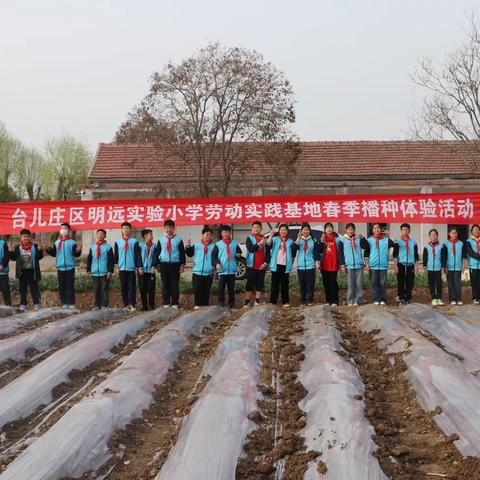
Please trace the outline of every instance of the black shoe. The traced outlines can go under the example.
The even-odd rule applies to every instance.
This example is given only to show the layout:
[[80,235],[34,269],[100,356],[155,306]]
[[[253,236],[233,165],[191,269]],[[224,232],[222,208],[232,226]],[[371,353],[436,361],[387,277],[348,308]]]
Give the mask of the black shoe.
[[262,304],[261,300],[257,299],[255,301],[255,305],[257,305],[257,306]]

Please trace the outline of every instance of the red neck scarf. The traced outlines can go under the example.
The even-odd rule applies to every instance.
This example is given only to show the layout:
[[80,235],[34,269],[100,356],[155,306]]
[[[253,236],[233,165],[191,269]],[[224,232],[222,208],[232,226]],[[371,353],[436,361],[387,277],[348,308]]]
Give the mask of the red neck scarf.
[[152,245],[153,245],[153,241],[148,241],[150,242],[146,242],[147,248],[147,257],[149,257]]
[[208,246],[209,246],[211,242],[206,242],[202,237],[201,242],[203,244],[204,254],[207,254],[208,252]]
[[33,245],[31,241],[27,242],[28,243],[21,242],[21,247],[23,250],[30,251],[32,249],[32,245]]
[[128,236],[127,238],[126,236],[122,234],[122,237],[125,243],[124,244],[124,251],[126,252],[128,249],[128,245],[129,247],[128,243],[130,242],[128,242],[130,237]]
[[280,238],[280,249],[284,251],[286,251],[286,242],[288,238],[288,236],[282,237],[281,235]]
[[456,256],[456,244],[458,241],[458,236],[455,240],[451,239],[450,240],[450,241],[452,244],[453,255]]
[[304,244],[303,248],[305,253],[307,252],[309,247],[308,242],[309,238],[310,240],[310,235],[309,237],[305,239],[303,236],[302,238],[304,242]]
[[257,243],[258,243],[263,239],[263,235],[255,235],[251,234],[255,237]]
[[352,245],[355,251],[356,253],[357,251],[357,247],[356,240],[355,242],[356,237],[354,234],[352,237],[348,236],[347,237],[350,242]]
[[478,238],[472,237],[472,239],[476,242],[477,246],[477,251],[480,255],[480,238],[476,239]]
[[381,234],[379,235],[374,235],[374,237],[376,241],[376,247],[378,250],[379,246],[379,241],[383,239],[384,237],[385,236]]
[[439,243],[438,241],[434,243],[430,241],[429,244],[432,248],[433,258],[434,256],[434,261],[435,263],[436,252],[435,248]]
[[58,246],[58,252],[60,252],[61,251],[62,243],[67,240],[71,238],[70,237],[68,234],[67,236],[63,236],[59,239]]
[[169,255],[170,255],[172,251],[172,247],[171,240],[177,235],[173,234],[172,236],[170,236],[166,234],[165,235],[167,239],[167,251]]
[[101,254],[101,245],[105,244],[106,242],[106,240],[96,241],[96,258],[99,259]]
[[401,238],[405,243],[407,254],[408,257],[409,247],[409,236],[406,236],[402,235]]
[[227,252],[228,260],[231,261],[232,257],[230,246],[232,240],[231,238],[229,239],[222,239],[222,241],[226,244],[226,248]]

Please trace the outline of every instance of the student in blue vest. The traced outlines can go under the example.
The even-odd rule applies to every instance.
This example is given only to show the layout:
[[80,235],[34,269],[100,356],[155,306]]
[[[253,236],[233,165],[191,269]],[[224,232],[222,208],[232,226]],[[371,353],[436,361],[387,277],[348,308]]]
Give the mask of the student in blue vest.
[[307,223],[303,223],[298,234],[295,244],[297,252],[297,272],[299,280],[300,292],[300,298],[301,306],[306,304],[309,306],[313,305],[315,285],[316,269],[320,270],[321,266],[321,258],[323,251],[323,245],[312,237],[311,232],[311,226]]
[[0,291],[3,296],[4,304],[10,306],[11,304],[11,295],[9,281],[9,266],[10,254],[7,242],[0,238]]
[[393,254],[396,265],[398,296],[399,304],[410,304],[412,297],[412,293],[414,285],[415,272],[417,271],[417,263],[419,260],[418,246],[414,239],[410,237],[410,225],[406,223],[401,225],[401,237],[395,243]]
[[87,259],[87,267],[86,271],[91,274],[92,278],[95,301],[93,310],[106,309],[109,303],[109,289],[110,281],[113,275],[114,269],[114,255],[112,247],[106,242],[106,232],[103,228],[96,231],[96,243],[92,244],[90,247]]
[[155,309],[155,301],[156,279],[155,268],[154,263],[156,263],[157,249],[153,242],[153,233],[151,229],[143,229],[141,234],[144,241],[139,243],[141,260],[141,265],[138,270],[139,287],[142,304],[142,310],[146,311]]
[[296,249],[295,242],[289,236],[289,229],[286,224],[282,224],[277,228],[272,230],[269,235],[266,242],[267,255],[269,259],[269,268],[272,273],[271,278],[271,283],[270,304],[277,304],[280,289],[281,296],[283,307],[289,308],[289,275],[292,269],[296,253]]
[[190,239],[187,240],[186,249],[186,255],[193,258],[192,280],[194,296],[194,310],[203,306],[207,306],[209,303],[210,292],[213,280],[214,270],[212,255],[215,245],[213,242],[213,231],[209,226],[205,226],[202,230],[202,237],[200,241],[192,244]]
[[14,250],[11,254],[11,259],[16,262],[15,270],[16,276],[19,280],[20,302],[20,310],[26,311],[27,307],[27,294],[29,288],[35,310],[41,309],[41,297],[39,287],[39,283],[41,279],[40,261],[44,255],[42,247],[31,241],[31,231],[27,229],[20,230],[20,244],[16,246]]
[[374,305],[386,305],[388,300],[387,289],[387,277],[389,265],[389,255],[390,249],[394,248],[394,242],[388,237],[388,231],[382,231],[382,227],[380,223],[374,223],[372,230],[373,235],[368,238],[369,248],[369,254],[366,260],[366,269],[369,273],[372,289],[373,301]]
[[365,256],[369,257],[369,243],[362,235],[356,235],[356,226],[352,223],[346,224],[346,231],[345,235],[338,238],[338,246],[341,272],[347,273],[347,306],[357,306],[363,303],[363,285],[365,260],[364,257],[364,249],[365,251]]
[[172,306],[179,309],[179,296],[180,292],[179,288],[180,278],[180,274],[183,273],[186,261],[185,250],[183,239],[175,234],[175,224],[173,220],[167,219],[164,223],[164,235],[161,236],[157,244],[157,256],[155,265],[158,269],[160,273],[162,282],[162,295],[164,307]]
[[250,306],[251,298],[254,291],[255,293],[255,305],[260,305],[264,287],[264,279],[267,268],[267,264],[265,244],[265,240],[262,234],[262,223],[255,220],[252,224],[251,234],[246,238],[246,247],[247,251],[246,260],[247,274],[246,289],[244,307],[246,308]]
[[443,306],[442,293],[443,288],[442,275],[442,253],[443,245],[438,241],[439,235],[437,229],[431,229],[429,232],[429,243],[424,248],[422,257],[424,270],[428,271],[427,272],[430,294],[432,298],[432,306]]
[[118,268],[121,288],[122,299],[125,310],[135,311],[136,301],[136,273],[141,264],[140,248],[137,240],[131,237],[131,224],[125,221],[121,226],[122,237],[115,241],[114,250],[114,261]]
[[217,271],[219,280],[218,287],[218,303],[221,307],[225,305],[225,287],[228,291],[229,308],[235,308],[235,281],[237,269],[237,258],[241,257],[242,253],[241,249],[238,243],[231,238],[231,228],[228,224],[221,227],[221,239],[216,244],[212,253],[213,263]]
[[466,243],[466,251],[470,273],[470,278],[472,293],[472,299],[474,304],[480,304],[480,227],[478,224],[474,224],[471,228],[471,238],[468,239]]
[[58,279],[58,286],[60,301],[64,308],[75,309],[75,274],[76,258],[81,255],[81,247],[70,236],[70,225],[66,223],[61,224],[58,238],[54,243],[53,247],[47,247],[46,252],[51,256],[56,257],[56,264]]
[[463,305],[462,296],[462,274],[464,270],[464,259],[466,256],[466,249],[464,243],[458,239],[458,230],[454,227],[450,227],[448,233],[448,239],[444,242],[442,250],[442,265],[447,276],[449,300],[451,305]]

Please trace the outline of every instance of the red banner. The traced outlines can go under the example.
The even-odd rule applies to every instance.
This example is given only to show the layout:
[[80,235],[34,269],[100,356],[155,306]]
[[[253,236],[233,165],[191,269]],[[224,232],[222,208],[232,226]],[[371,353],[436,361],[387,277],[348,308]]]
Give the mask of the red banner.
[[111,200],[0,203],[0,234],[18,233],[22,228],[28,228],[35,232],[55,231],[63,221],[69,223],[73,230],[110,229],[119,228],[122,222],[128,221],[135,227],[161,227],[165,219],[174,219],[177,225],[194,225],[226,223],[249,223],[255,220],[274,222],[346,222],[429,223],[469,224],[480,222],[480,193],[441,193],[443,194],[339,195],[278,196],[241,197]]

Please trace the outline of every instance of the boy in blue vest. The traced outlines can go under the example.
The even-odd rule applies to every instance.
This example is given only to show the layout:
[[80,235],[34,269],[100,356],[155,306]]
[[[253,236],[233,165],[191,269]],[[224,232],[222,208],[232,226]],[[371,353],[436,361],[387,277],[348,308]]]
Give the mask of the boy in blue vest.
[[58,238],[54,243],[53,247],[47,247],[46,252],[51,256],[56,257],[56,264],[58,279],[58,286],[60,302],[64,308],[75,309],[75,267],[76,263],[75,259],[81,255],[81,247],[77,245],[77,242],[70,237],[70,225],[66,223],[61,224]]
[[121,287],[122,298],[125,310],[135,311],[136,301],[136,275],[137,269],[141,267],[141,260],[139,244],[136,239],[131,237],[131,224],[125,221],[121,226],[122,238],[115,241],[114,250],[114,261],[118,268]]
[[259,221],[254,221],[252,224],[251,234],[246,238],[246,245],[247,253],[246,258],[247,276],[244,308],[249,308],[252,295],[255,291],[255,305],[260,305],[264,287],[264,279],[267,268],[267,264],[265,244],[265,240],[262,234],[262,223]]
[[230,309],[235,309],[235,281],[237,269],[237,258],[241,257],[242,253],[241,249],[238,243],[231,238],[231,227],[228,225],[223,225],[221,229],[221,239],[215,245],[212,255],[213,263],[216,268],[219,280],[218,289],[218,303],[221,307],[225,305],[225,287],[227,287],[229,300],[229,305]]
[[314,301],[314,296],[316,269],[320,270],[321,266],[321,259],[323,251],[323,244],[320,243],[311,236],[311,226],[307,223],[303,223],[300,229],[295,243],[295,247],[298,252],[297,257],[297,272],[299,280],[300,292],[300,298],[301,306],[305,305],[312,306]]
[[372,290],[373,301],[374,305],[386,305],[388,300],[387,289],[387,278],[389,263],[389,255],[390,249],[394,248],[394,243],[389,237],[387,231],[382,232],[382,228],[380,223],[374,223],[372,230],[373,235],[368,239],[369,247],[369,254],[366,260],[366,270],[369,272]]
[[158,241],[157,246],[156,266],[160,272],[162,283],[162,295],[164,307],[172,306],[179,309],[179,292],[180,274],[183,273],[186,261],[185,250],[183,240],[175,234],[175,224],[173,220],[167,219],[164,223],[164,233]]
[[25,311],[27,308],[27,294],[29,288],[35,310],[40,310],[41,306],[41,297],[39,287],[39,282],[41,279],[41,273],[39,261],[43,258],[43,249],[31,241],[31,232],[27,229],[20,230],[20,244],[16,246],[14,250],[11,254],[11,259],[16,262],[15,270],[16,276],[19,280],[20,302],[20,310]]
[[431,229],[429,232],[429,243],[424,248],[422,257],[424,270],[426,270],[428,278],[429,288],[432,299],[432,306],[443,306],[442,295],[443,286],[442,277],[442,254],[443,244],[440,243],[438,239],[439,235],[437,229]]
[[156,246],[153,245],[153,233],[151,229],[143,229],[141,234],[144,241],[139,244],[140,248],[141,261],[141,265],[138,271],[139,288],[142,302],[142,310],[146,311],[155,309],[155,301],[156,277],[154,264],[156,256]]
[[338,244],[340,267],[342,272],[347,274],[347,306],[357,306],[363,303],[363,274],[365,263],[363,250],[365,250],[365,256],[369,257],[369,243],[364,237],[356,234],[356,226],[352,223],[346,224],[346,232],[344,236],[338,238]]
[[109,301],[109,286],[114,270],[114,256],[112,247],[106,241],[106,231],[103,229],[98,229],[96,233],[96,243],[92,244],[90,247],[87,259],[87,267],[86,271],[92,275],[92,279],[95,299],[93,310],[107,309]]
[[213,280],[214,270],[212,255],[215,245],[213,242],[213,231],[209,226],[205,226],[202,230],[202,236],[201,241],[192,245],[191,240],[188,239],[185,251],[187,256],[193,257],[193,267],[192,280],[194,295],[194,310],[198,309],[203,306],[207,306],[209,303],[210,292]]
[[477,305],[480,304],[480,227],[478,224],[474,224],[471,228],[471,238],[468,239],[466,243],[466,251],[470,273],[470,278],[472,293],[472,297],[473,303]]
[[3,296],[4,304],[10,306],[11,304],[11,295],[9,281],[9,266],[10,254],[7,242],[0,238],[0,291]]
[[396,263],[397,283],[399,304],[410,304],[412,297],[412,293],[414,285],[415,272],[417,271],[417,263],[419,260],[418,246],[414,239],[410,237],[410,225],[406,223],[401,225],[401,237],[395,243],[393,254],[394,259]]
[[462,298],[462,274],[464,270],[464,258],[466,258],[466,249],[464,243],[458,239],[458,230],[454,227],[450,227],[448,233],[448,239],[444,242],[442,250],[442,265],[447,277],[449,299],[450,305],[463,305]]

